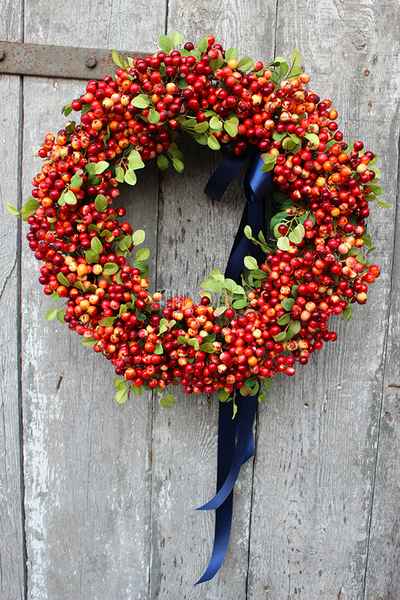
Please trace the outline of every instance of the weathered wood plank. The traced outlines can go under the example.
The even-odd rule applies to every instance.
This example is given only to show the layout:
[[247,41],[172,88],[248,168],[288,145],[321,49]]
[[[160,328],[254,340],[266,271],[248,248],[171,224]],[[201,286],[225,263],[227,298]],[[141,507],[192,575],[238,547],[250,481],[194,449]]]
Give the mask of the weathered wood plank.
[[[381,114],[390,126],[389,134],[385,146],[385,160],[387,164],[388,201],[395,204],[397,195],[397,210],[393,216],[396,228],[391,276],[391,285],[389,301],[389,315],[386,324],[387,345],[383,360],[384,375],[381,394],[383,400],[378,418],[379,432],[372,520],[368,552],[366,587],[366,599],[371,600],[381,597],[393,599],[400,597],[399,536],[399,457],[400,447],[399,424],[400,379],[399,364],[400,348],[399,344],[400,322],[399,284],[400,270],[400,229],[399,192],[399,173],[398,168],[400,107],[395,101],[390,103],[391,97],[399,94],[399,49],[398,45],[386,53],[379,53],[379,62],[387,65],[384,85],[380,85],[380,91],[376,113]],[[387,17],[380,27],[381,37],[390,41],[392,35],[396,35],[400,14],[398,5],[392,2],[387,8]]]
[[24,566],[21,489],[21,464],[19,426],[19,339],[18,331],[19,321],[18,274],[18,220],[10,216],[6,208],[6,201],[18,206],[19,201],[19,176],[18,171],[20,92],[20,78],[5,76],[0,81],[0,97],[13,97],[14,102],[4,102],[5,110],[0,121],[0,138],[3,148],[7,149],[0,164],[0,254],[2,258],[0,266],[0,309],[3,316],[0,330],[1,362],[1,371],[3,376],[1,380],[0,405],[0,548],[0,596],[6,600],[24,597]]
[[[104,598],[133,599],[148,597],[151,481],[151,396],[135,397],[121,407],[114,401],[113,368],[102,358],[82,346],[78,337],[56,322],[48,324],[43,315],[50,306],[37,282],[38,265],[28,250],[24,249],[23,304],[23,356],[24,378],[26,519],[29,568],[28,595],[30,599],[49,598],[89,600]],[[73,24],[75,45],[113,47],[125,42],[127,27],[136,22],[136,43],[146,49],[163,28],[163,11],[150,21],[144,16],[141,24],[137,17],[141,10],[140,4],[92,3],[61,5],[54,11],[50,2],[27,2],[26,19],[29,24],[28,42],[70,44],[71,19],[75,9],[80,14]],[[29,194],[29,180],[38,169],[40,163],[32,158],[32,153],[48,131],[56,132],[63,123],[60,113],[61,106],[82,91],[82,83],[29,78],[25,84],[25,138],[24,165],[25,195]],[[128,189],[122,195],[122,201],[129,205],[128,217],[136,228],[146,229],[148,246],[154,251],[157,207],[157,173],[149,167],[132,195]]]
[[[20,421],[19,417],[20,401],[19,360],[20,350],[19,327],[19,227],[17,219],[10,216],[5,205],[6,201],[17,206],[20,200],[19,154],[21,150],[21,121],[20,117],[21,105],[21,81],[19,77],[0,77],[0,96],[2,100],[2,112],[0,122],[0,139],[3,151],[0,164],[0,309],[2,316],[2,325],[0,329],[1,365],[0,413],[0,596],[6,600],[23,600],[25,583],[21,475]],[[4,40],[21,40],[21,1],[12,2],[0,0],[0,37]]]
[[[371,258],[382,267],[382,276],[370,290],[368,306],[358,308],[350,324],[338,324],[339,340],[313,358],[303,371],[300,367],[292,382],[283,377],[274,381],[269,398],[259,411],[250,556],[248,599],[314,598],[363,598],[368,549],[368,540],[375,481],[374,473],[378,440],[384,352],[388,312],[394,228],[391,213],[372,207],[372,220],[369,230],[379,248]],[[368,148],[378,152],[387,198],[394,198],[397,186],[391,172],[397,163],[397,150],[392,135],[398,128],[395,99],[398,95],[397,58],[392,41],[397,26],[395,20],[391,29],[381,3],[373,5],[324,2],[317,10],[314,2],[305,2],[300,12],[296,3],[285,1],[278,4],[277,39],[277,55],[289,55],[294,46],[302,52],[306,71],[312,75],[311,88],[324,97],[332,98],[341,115],[342,129],[349,140],[362,139],[367,141]],[[386,489],[393,510],[386,517],[391,525],[397,518],[395,490]],[[389,597],[390,587],[377,585],[370,598]],[[384,572],[378,584],[383,583],[393,568],[382,561],[380,565]],[[395,2],[387,8],[395,13]],[[386,73],[384,65],[391,65]],[[386,496],[383,490],[382,505]]]
[[[153,515],[154,523],[152,580],[151,597],[166,598],[174,597],[226,599],[241,599],[245,598],[248,557],[248,538],[251,495],[252,461],[248,463],[241,474],[235,492],[233,526],[229,549],[222,569],[213,581],[193,589],[193,585],[205,570],[211,555],[214,532],[214,514],[195,513],[194,509],[209,500],[215,494],[218,409],[218,399],[212,397],[210,410],[203,396],[187,397],[180,389],[176,395],[178,402],[167,415],[164,408],[155,406],[154,437]],[[244,199],[240,176],[231,184],[221,202],[216,202],[204,196],[203,190],[208,178],[223,158],[207,149],[184,141],[179,143],[185,154],[185,170],[182,175],[169,171],[163,176],[160,208],[157,281],[159,287],[166,290],[166,297],[182,294],[196,299],[199,285],[214,267],[224,271],[244,206]],[[243,56],[257,51],[260,55],[267,45],[271,55],[273,44],[268,31],[257,40],[251,31],[255,10],[271,19],[274,12],[274,4],[269,2],[263,7],[257,3],[250,7],[235,5],[235,11],[226,6],[224,19],[220,19],[221,6],[214,2],[201,2],[194,5],[175,0],[169,3],[168,32],[178,30],[183,36],[184,42],[191,41],[196,45],[203,35],[211,34],[226,47],[236,46]],[[236,9],[240,10],[240,19],[237,18]]]
[[[388,339],[385,357],[385,373],[382,392],[383,398],[382,409],[379,413],[379,427],[378,450],[372,519],[367,560],[366,599],[375,600],[381,597],[392,599],[400,597],[399,538],[399,464],[400,442],[399,430],[400,408],[400,378],[398,357],[400,356],[399,337],[399,316],[400,312],[399,299],[399,279],[400,275],[399,266],[399,211],[397,211],[396,237],[390,301],[390,315],[387,323],[388,329],[387,333]],[[391,141],[393,152],[388,156],[393,167],[397,149],[397,141],[394,136]]]

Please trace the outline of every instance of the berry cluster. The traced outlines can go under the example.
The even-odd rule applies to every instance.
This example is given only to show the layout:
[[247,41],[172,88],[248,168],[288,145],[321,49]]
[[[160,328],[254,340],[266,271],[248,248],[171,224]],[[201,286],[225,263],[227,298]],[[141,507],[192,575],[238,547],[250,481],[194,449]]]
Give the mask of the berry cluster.
[[[363,142],[345,143],[337,125],[338,114],[329,101],[304,88],[310,78],[300,70],[300,53],[293,52],[290,64],[280,58],[265,66],[246,57],[240,60],[235,49],[224,50],[210,35],[202,39],[197,50],[189,41],[180,51],[181,36],[175,32],[172,39],[161,36],[159,52],[145,58],[128,59],[128,65],[114,51],[114,58],[119,67],[115,76],[89,82],[83,95],[62,109],[65,115],[81,111],[80,123],[70,122],[57,135],[47,134],[38,154],[44,161],[41,171],[32,180],[33,191],[21,214],[30,226],[27,242],[41,264],[39,280],[46,294],[65,302],[63,310],[51,309],[46,316],[59,319],[83,337],[83,342],[111,361],[121,379],[116,380],[118,402],[125,401],[131,388],[137,393],[141,388],[162,390],[180,381],[187,393],[218,392],[222,401],[231,396],[235,386],[244,395],[258,392],[260,384],[265,388],[259,399],[264,399],[271,377],[278,372],[294,375],[296,361],[306,365],[310,354],[338,336],[328,328],[328,317],[341,314],[350,319],[354,303],[365,304],[368,287],[379,274],[379,268],[366,262],[363,250],[372,247],[366,224],[371,199],[383,207],[374,153],[364,150]],[[136,184],[136,171],[156,156],[159,169],[166,169],[170,161],[179,172],[184,168],[183,157],[176,144],[178,131],[215,150],[230,142],[232,153],[242,154],[248,145],[256,146],[278,191],[273,195],[278,208],[270,223],[277,245],[271,248],[261,233],[257,240],[248,226],[244,233],[265,251],[265,262],[259,266],[251,256],[244,260],[250,276],[240,286],[215,269],[203,284],[200,303],[180,296],[163,302],[161,293],[148,294],[148,249],[139,249],[132,263],[128,254],[144,240],[144,231],[134,231],[128,222],[120,222],[126,210],[112,206],[119,196],[119,183]],[[161,403],[169,405],[174,399],[169,391]],[[214,308],[211,293],[219,294],[220,303]],[[8,204],[11,214],[20,212]]]

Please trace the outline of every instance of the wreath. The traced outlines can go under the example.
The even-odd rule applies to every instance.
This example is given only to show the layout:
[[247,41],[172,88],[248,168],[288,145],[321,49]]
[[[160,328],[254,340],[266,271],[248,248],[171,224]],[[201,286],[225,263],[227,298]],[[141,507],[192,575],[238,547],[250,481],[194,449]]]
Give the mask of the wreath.
[[[217,393],[222,403],[233,399],[233,417],[246,396],[263,402],[273,375],[280,372],[293,376],[296,364],[306,365],[311,354],[338,337],[327,324],[335,314],[349,321],[355,305],[366,303],[368,286],[379,276],[379,268],[366,261],[372,244],[366,225],[371,200],[384,208],[374,152],[366,151],[362,142],[346,143],[337,124],[338,113],[327,100],[307,88],[310,78],[300,67],[301,55],[294,51],[289,62],[279,56],[266,66],[247,57],[239,59],[237,49],[226,50],[210,35],[203,37],[196,50],[190,41],[181,48],[182,36],[175,31],[171,38],[161,35],[159,51],[144,58],[124,58],[113,51],[113,58],[118,67],[115,78],[107,76],[101,81],[89,80],[84,94],[61,109],[66,118],[73,111],[81,114],[79,122],[69,121],[57,135],[47,134],[37,154],[45,163],[32,181],[32,194],[20,212],[9,203],[8,210],[29,223],[28,244],[41,264],[39,281],[44,287],[44,293],[64,306],[47,311],[46,319],[58,319],[82,337],[82,342],[107,358],[115,368],[116,401],[123,403],[132,391],[140,395],[142,388],[161,392],[161,404],[168,406],[175,402],[170,386],[181,384],[186,393]],[[162,171],[171,164],[180,173],[184,168],[184,158],[176,142],[180,133],[213,150],[223,149],[227,156],[208,185],[209,194],[219,198],[236,171],[248,160],[244,186],[248,203],[225,275],[217,267],[201,285],[200,301],[180,296],[165,300],[160,292],[149,293],[148,248],[135,249],[145,240],[145,233],[124,222],[125,208],[114,206],[119,196],[119,184],[136,184],[137,172],[154,158]],[[270,194],[275,211],[269,225],[269,236],[264,232],[262,206],[266,194]]]

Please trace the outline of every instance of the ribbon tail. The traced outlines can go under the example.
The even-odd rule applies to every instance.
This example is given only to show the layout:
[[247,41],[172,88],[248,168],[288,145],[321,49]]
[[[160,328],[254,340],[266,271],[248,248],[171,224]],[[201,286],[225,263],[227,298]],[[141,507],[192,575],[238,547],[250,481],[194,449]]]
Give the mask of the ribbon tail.
[[[238,438],[231,465],[223,484],[220,475],[221,469],[220,458],[222,462],[222,470],[226,472],[226,459],[225,446],[226,440],[219,436],[218,443],[218,493],[211,501],[197,510],[209,510],[216,507],[215,534],[212,555],[206,571],[196,584],[202,583],[213,578],[221,566],[225,557],[229,541],[231,528],[233,504],[233,488],[241,467],[254,453],[254,446],[252,430],[258,399],[258,395],[242,399],[238,405],[237,422],[235,427],[230,429],[234,439],[236,433]],[[228,418],[232,423],[231,410],[227,413],[227,405],[220,402],[220,419],[219,434],[221,430],[221,422]],[[228,452],[231,447],[231,439],[228,444]]]
[[252,431],[258,400],[257,396],[252,397],[248,396],[242,401],[242,405],[237,414],[238,421],[237,432],[237,443],[230,468],[226,478],[222,486],[214,497],[208,502],[196,510],[214,510],[219,508],[228,497],[236,482],[239,473],[242,466],[253,454],[254,449]]

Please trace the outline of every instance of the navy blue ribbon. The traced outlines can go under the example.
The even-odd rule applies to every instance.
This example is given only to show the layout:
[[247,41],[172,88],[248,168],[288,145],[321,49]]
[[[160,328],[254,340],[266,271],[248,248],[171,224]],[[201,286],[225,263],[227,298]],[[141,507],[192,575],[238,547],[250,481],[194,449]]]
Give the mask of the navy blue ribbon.
[[[219,402],[217,494],[207,503],[196,510],[216,510],[214,546],[209,564],[205,572],[196,585],[212,579],[221,566],[227,551],[231,528],[233,501],[233,489],[242,465],[254,455],[254,444],[252,430],[258,402],[258,393],[253,396],[242,397],[239,393],[236,400],[238,409],[235,419],[232,419],[232,407],[230,403]],[[261,171],[263,162],[256,148],[251,148],[239,157],[235,155],[228,155],[214,173],[204,191],[215,199],[220,200],[226,188],[234,176],[250,157],[250,162],[244,176],[243,188],[246,199],[246,205],[230,255],[225,276],[238,281],[243,267],[243,263],[245,255],[251,255],[261,262],[265,261],[265,254],[243,234],[246,224],[252,228],[253,236],[257,239],[259,232],[264,230],[264,216],[263,199],[273,191],[272,181],[270,175]]]

